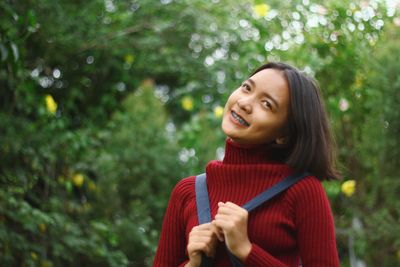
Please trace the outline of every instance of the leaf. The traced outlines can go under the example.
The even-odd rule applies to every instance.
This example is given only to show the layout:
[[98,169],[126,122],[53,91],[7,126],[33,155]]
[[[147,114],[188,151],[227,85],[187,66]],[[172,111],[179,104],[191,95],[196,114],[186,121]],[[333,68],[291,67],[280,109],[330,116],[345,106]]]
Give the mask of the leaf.
[[0,49],[1,57],[1,61],[5,61],[7,59],[8,55],[8,51],[6,47],[5,47],[3,43],[0,43]]
[[11,48],[13,52],[14,57],[14,61],[20,60],[19,59],[19,53],[18,48],[15,43],[12,42],[11,44]]

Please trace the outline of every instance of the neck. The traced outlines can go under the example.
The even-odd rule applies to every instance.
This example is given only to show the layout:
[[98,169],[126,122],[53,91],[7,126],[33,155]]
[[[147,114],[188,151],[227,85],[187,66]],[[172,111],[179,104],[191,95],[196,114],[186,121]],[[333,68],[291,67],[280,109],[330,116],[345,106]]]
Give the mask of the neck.
[[271,161],[276,158],[274,154],[275,154],[270,144],[259,144],[255,145],[251,144],[241,144],[236,142],[229,138],[228,138],[226,142],[225,155],[222,163],[229,164],[250,164],[265,163]]

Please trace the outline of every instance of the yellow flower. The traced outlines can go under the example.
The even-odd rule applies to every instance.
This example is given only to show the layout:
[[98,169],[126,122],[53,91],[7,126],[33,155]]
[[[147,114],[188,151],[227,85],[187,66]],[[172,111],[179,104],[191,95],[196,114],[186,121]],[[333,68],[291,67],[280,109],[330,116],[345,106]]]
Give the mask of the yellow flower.
[[93,181],[89,181],[88,183],[88,187],[89,191],[95,191],[96,189],[96,185]]
[[356,181],[354,180],[349,180],[347,181],[346,181],[342,184],[341,189],[342,192],[345,196],[350,197],[355,193],[356,185]]
[[398,252],[396,253],[397,255],[398,260],[400,260],[400,249],[396,251]]
[[182,98],[181,103],[183,109],[189,111],[193,110],[194,105],[193,102],[192,98],[188,96],[186,96]]
[[217,118],[221,118],[223,114],[224,108],[220,106],[216,106],[214,109],[214,116]]
[[269,11],[270,11],[271,7],[269,5],[265,4],[256,4],[258,5],[254,5],[253,8],[254,13],[259,17],[263,17],[266,16]]
[[38,258],[38,256],[35,252],[31,252],[30,254],[32,259],[35,260],[39,259]]
[[39,225],[39,229],[41,233],[45,233],[47,228],[46,225],[47,224],[41,223]]
[[125,55],[124,59],[126,63],[130,65],[134,62],[135,58],[134,55],[130,54],[126,54],[128,55]]
[[355,80],[355,85],[357,88],[361,88],[361,87],[363,83],[362,78],[359,76],[357,76]]
[[48,111],[49,112],[53,114],[55,114],[55,113],[57,109],[57,104],[54,99],[51,95],[46,95],[45,97],[46,107]]
[[371,39],[370,38],[369,43],[371,46],[375,46],[376,42],[375,40]]
[[72,179],[72,183],[77,187],[81,187],[84,182],[85,179],[83,174],[78,173],[74,175],[73,175]]

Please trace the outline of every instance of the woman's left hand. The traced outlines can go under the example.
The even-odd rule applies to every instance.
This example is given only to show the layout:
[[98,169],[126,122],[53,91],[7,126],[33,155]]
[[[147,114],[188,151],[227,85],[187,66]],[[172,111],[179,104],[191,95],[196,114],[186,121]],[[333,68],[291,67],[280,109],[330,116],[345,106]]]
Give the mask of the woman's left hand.
[[218,209],[217,213],[213,222],[217,227],[221,229],[224,236],[225,242],[230,252],[242,261],[246,259],[249,254],[251,250],[251,243],[248,237],[247,231],[248,217],[248,211],[237,205],[231,202],[218,202]]

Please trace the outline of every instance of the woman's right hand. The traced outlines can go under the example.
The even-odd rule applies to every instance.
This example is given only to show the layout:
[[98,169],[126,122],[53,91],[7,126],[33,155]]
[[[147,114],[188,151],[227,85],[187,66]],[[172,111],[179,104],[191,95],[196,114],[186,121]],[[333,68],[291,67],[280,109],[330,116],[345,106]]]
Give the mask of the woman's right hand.
[[189,239],[187,247],[189,259],[189,262],[184,267],[199,267],[201,263],[201,257],[203,252],[207,257],[214,257],[216,249],[218,240],[223,241],[223,235],[214,224],[210,223],[206,223],[193,227],[189,235]]

